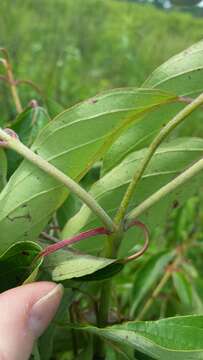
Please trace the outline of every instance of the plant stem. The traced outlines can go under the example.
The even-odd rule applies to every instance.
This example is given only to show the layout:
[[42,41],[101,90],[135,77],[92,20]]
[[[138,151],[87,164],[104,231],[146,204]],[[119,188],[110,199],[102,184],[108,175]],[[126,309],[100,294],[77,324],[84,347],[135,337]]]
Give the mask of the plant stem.
[[9,85],[10,85],[11,92],[16,108],[17,112],[20,113],[23,111],[23,110],[20,99],[18,93],[17,87],[15,82],[13,74],[12,67],[9,61],[8,57],[7,55],[7,59],[1,59],[1,61],[5,68],[7,73]]
[[178,255],[172,263],[169,269],[167,269],[163,276],[161,280],[153,292],[151,296],[144,305],[141,311],[137,317],[136,320],[138,321],[142,320],[154,301],[159,295],[161,291],[165,285],[168,281],[172,274],[174,268],[176,268],[180,263],[182,259],[182,255]]
[[[125,194],[115,217],[114,221],[118,227],[118,231],[109,236],[106,247],[106,256],[112,257],[110,255],[116,256],[119,248],[122,236],[119,232],[123,230],[121,230],[121,225],[129,204],[132,196],[136,188],[138,183],[142,176],[146,168],[154,153],[160,144],[173,129],[178,125],[189,115],[198,107],[203,104],[203,93],[188,105],[182,110],[171,120],[163,127],[159,133],[155,138],[149,147],[146,156],[140,165],[140,167],[134,176]],[[108,282],[103,285],[101,293],[100,310],[100,318],[102,318],[102,325],[106,324],[108,319],[108,311],[110,300],[111,282]],[[196,166],[182,177],[180,179],[176,179],[176,183],[171,185],[176,187],[198,172],[203,168],[203,159],[202,162]],[[127,218],[129,220],[136,219],[137,215],[136,216],[132,215]],[[169,188],[167,192],[171,191]]]
[[99,325],[100,327],[104,327],[108,322],[108,314],[110,301],[111,295],[111,284],[112,284],[111,280],[107,280],[102,284],[102,288],[100,300],[99,315],[98,319],[99,321]]
[[38,257],[42,257],[47,256],[54,252],[58,251],[58,250],[75,243],[86,239],[92,237],[99,235],[106,235],[109,233],[104,227],[101,227],[97,228],[85,231],[73,236],[73,237],[59,241],[56,243],[52,244],[48,246],[44,249],[38,254]]
[[[112,280],[107,280],[103,282],[101,290],[99,306],[98,317],[98,326],[101,327],[105,327],[108,323],[109,311],[111,300],[111,299]],[[95,359],[97,358],[101,359],[105,359],[105,347],[104,343],[101,339],[97,339],[97,343],[96,341],[98,347],[95,351]]]
[[68,176],[66,175],[50,163],[42,158],[24,145],[19,140],[14,138],[8,134],[0,128],[0,137],[5,143],[7,147],[15,151],[21,155],[26,159],[51,176],[67,187],[71,191],[77,195],[100,219],[106,228],[110,231],[114,231],[116,228],[115,224],[105,211],[88,192],[87,192],[78,184]]
[[149,197],[129,213],[128,213],[126,217],[126,221],[128,222],[134,219],[135,219],[157,202],[164,197],[173,191],[178,187],[186,182],[191,178],[194,176],[203,169],[203,158],[202,158],[193,165],[178,176],[170,182],[161,188],[156,192]]
[[[72,345],[73,349],[74,357],[77,357],[78,352],[77,339],[76,333],[74,329],[71,329]],[[71,323],[75,324],[75,320],[76,320],[77,323],[77,319],[75,319],[75,314],[74,313],[73,304],[72,304],[69,309],[69,314]]]
[[41,232],[41,234],[40,234],[42,238],[47,240],[52,244],[54,244],[58,242],[59,240],[59,239],[53,236],[48,234],[45,232]]
[[148,148],[147,154],[143,159],[130,184],[129,185],[118,210],[114,220],[116,224],[120,224],[125,215],[132,196],[148,164],[156,150],[161,143],[174,128],[178,126],[181,122],[203,103],[203,94],[199,95],[193,102],[188,105],[182,110],[164,126],[152,142]]

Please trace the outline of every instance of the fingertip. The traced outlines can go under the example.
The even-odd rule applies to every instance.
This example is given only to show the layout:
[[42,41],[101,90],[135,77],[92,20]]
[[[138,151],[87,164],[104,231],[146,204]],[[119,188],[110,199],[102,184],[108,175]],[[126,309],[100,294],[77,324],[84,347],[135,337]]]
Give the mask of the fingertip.
[[[0,295],[0,311],[1,315],[0,330],[0,359],[1,357],[1,353],[6,354],[9,360],[23,360],[28,358],[32,349],[33,343],[36,337],[40,335],[46,328],[53,317],[60,303],[63,291],[63,286],[50,282],[39,282],[25,285],[6,291]],[[20,356],[19,353],[19,348],[20,350]]]

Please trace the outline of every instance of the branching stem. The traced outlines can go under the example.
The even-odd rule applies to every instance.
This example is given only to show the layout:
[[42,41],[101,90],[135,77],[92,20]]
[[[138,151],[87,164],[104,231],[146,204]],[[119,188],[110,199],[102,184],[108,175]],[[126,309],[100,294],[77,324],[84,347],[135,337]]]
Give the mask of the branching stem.
[[126,192],[121,203],[118,211],[115,217],[116,224],[120,224],[124,217],[131,199],[133,194],[137,187],[138,183],[142,176],[148,164],[156,150],[163,140],[167,137],[169,133],[177,127],[187,117],[198,107],[203,104],[203,94],[199,95],[193,102],[188,105],[182,110],[171,120],[164,126],[152,142],[148,148],[146,155],[143,159],[130,184],[128,187]]

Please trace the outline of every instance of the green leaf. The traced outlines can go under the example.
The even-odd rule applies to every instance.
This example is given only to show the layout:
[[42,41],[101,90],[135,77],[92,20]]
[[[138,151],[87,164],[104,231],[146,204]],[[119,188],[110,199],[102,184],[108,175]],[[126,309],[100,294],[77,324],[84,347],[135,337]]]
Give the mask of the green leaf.
[[197,94],[203,90],[203,40],[202,40],[177,55],[174,56],[167,61],[156,69],[143,84],[143,88],[154,88],[154,87],[168,91],[180,96],[181,95],[189,95],[194,93]]
[[71,193],[70,193],[68,197],[63,204],[59,209],[57,212],[57,218],[60,228],[63,228],[68,219],[69,219],[79,211],[81,204],[80,200],[75,194]]
[[[11,129],[17,133],[21,141],[27,146],[31,146],[33,142],[42,128],[49,122],[49,118],[46,110],[41,107],[38,106],[34,107],[29,107],[17,116],[15,122],[11,124]],[[7,150],[8,161],[9,167],[9,176],[15,171],[18,166],[22,161],[22,157],[18,154],[10,150]]]
[[52,99],[48,98],[47,97],[46,101],[45,101],[49,116],[52,118],[53,118],[59,114],[63,111],[64,111],[64,109],[62,105]]
[[80,329],[100,336],[108,341],[118,344],[124,344],[155,359],[162,360],[169,360],[173,359],[178,360],[203,360],[203,316],[184,316],[182,317],[177,317],[165,319],[157,321],[141,322],[129,322],[104,328],[99,328],[88,326],[81,327]]
[[80,352],[76,359],[77,360],[88,360],[93,359],[93,344],[92,337],[89,336],[88,343],[84,349]]
[[[118,90],[109,92],[77,105],[62,113],[47,125],[41,132],[32,147],[35,152],[74,179],[79,181],[95,162],[100,159],[111,144],[121,131],[130,123],[136,120],[139,120],[142,113],[149,111],[159,104],[172,101],[170,96],[156,90],[150,90],[128,89],[126,90]],[[32,164],[24,160],[0,195],[0,208],[3,209],[0,214],[0,222],[1,244],[0,252],[4,251],[8,246],[17,241],[28,240],[35,240],[47,223],[53,214],[62,204],[68,196],[68,190],[54,179]]]
[[51,273],[53,281],[62,281],[72,279],[78,279],[81,281],[99,280],[103,280],[111,277],[123,269],[123,264],[119,263],[116,259],[111,259],[100,257],[93,256],[85,254],[77,253],[67,250],[68,251],[61,250],[49,255],[45,260],[44,268],[49,270]]
[[31,356],[33,359],[34,360],[41,360],[41,358],[39,352],[38,345],[38,341],[36,341],[33,347]]
[[[82,276],[79,280],[82,281],[101,281],[109,279],[117,274],[123,269],[124,265],[122,262],[114,260],[115,261],[110,264],[105,265],[105,260],[104,262],[104,266],[94,272],[94,273]],[[100,259],[100,258],[101,257],[97,258]]]
[[187,262],[183,262],[182,265],[182,269],[183,267],[184,271],[189,277],[194,278],[198,278],[198,272],[194,265],[194,264]]
[[192,233],[194,228],[194,224],[192,220],[196,218],[197,210],[199,203],[198,205],[199,200],[197,196],[190,198],[182,209],[179,209],[174,222],[174,232],[173,236],[181,242],[187,241],[188,237],[189,236],[187,235]]
[[29,107],[19,114],[14,122],[11,127],[18,135],[21,141],[25,144],[29,146],[32,144],[41,129],[46,125],[47,125],[50,119],[45,109],[41,107],[37,106],[35,107]]
[[177,271],[172,273],[172,277],[174,286],[179,297],[182,303],[186,305],[192,305],[192,288],[190,283],[187,278],[184,274],[185,273]]
[[[131,125],[126,131],[122,133],[120,137],[114,142],[109,150],[105,155],[103,163],[102,174],[103,176],[109,171],[119,164],[127,155],[137,150],[139,150],[149,145],[161,128],[163,126],[176,114],[186,105],[180,104],[164,104],[159,108],[154,110],[148,114],[143,115],[142,121]],[[195,116],[192,114],[188,118],[188,122]]]
[[200,276],[196,279],[195,283],[192,288],[193,306],[193,310],[194,314],[198,315],[196,314],[202,315],[203,311],[203,289],[201,276],[199,275]]
[[6,184],[7,180],[6,177],[7,179],[7,159],[5,153],[1,148],[0,151],[0,192]]
[[[159,88],[173,93],[179,96],[192,94],[193,92],[196,94],[203,90],[203,40],[188,49],[173,57],[156,69],[148,79],[144,82],[143,87],[146,88]],[[104,158],[104,163],[103,174],[105,174],[118,164],[130,153],[143,147],[148,145],[153,139],[162,126],[168,122],[176,113],[182,109],[185,105],[181,104],[167,104],[149,114],[145,114],[141,123],[134,124],[121,135],[109,150]],[[199,110],[189,116],[188,121],[192,120],[200,116],[202,111]]]
[[[129,210],[139,204],[162,186],[169,182],[179,174],[187,167],[201,158],[203,151],[203,140],[198,138],[178,138],[160,146],[150,162],[138,186],[136,194],[132,198]],[[145,149],[131,154],[119,165],[107,174],[91,187],[90,194],[100,203],[110,216],[114,216],[128,185],[145,154]],[[165,222],[168,211],[172,211],[174,202],[179,206],[193,193],[198,189],[202,181],[202,176],[199,176],[176,190],[165,197],[139,218],[146,224],[152,233]],[[68,221],[63,231],[63,237],[67,238],[81,231],[99,226],[97,220],[91,213],[87,206],[83,205],[79,212]],[[135,240],[141,235],[133,228],[128,231],[125,241],[122,242],[120,253],[120,257],[135,246]],[[101,249],[102,241],[97,239],[92,239],[76,245],[81,250],[98,252]]]
[[196,5],[202,1],[198,0],[171,0],[171,3],[176,6],[186,7],[191,6],[192,8],[195,4]]
[[139,268],[135,275],[135,279],[133,284],[132,293],[132,298],[131,317],[133,316],[138,307],[146,296],[152,289],[158,281],[162,276],[167,266],[171,261],[175,255],[175,251],[163,251],[153,256]]
[[109,341],[106,345],[106,356],[105,360],[140,360],[140,359],[134,356],[134,351],[124,344],[116,344]]
[[42,258],[32,263],[35,258],[42,249],[38,244],[31,242],[19,242],[9,247],[9,249],[2,254],[0,258],[0,292],[2,292],[9,289],[22,284],[22,283],[26,283],[33,282],[36,278],[38,271],[39,267],[42,262]]
[[153,360],[152,357],[147,356],[149,355],[144,354],[139,351],[135,350],[134,353],[136,357],[137,360]]

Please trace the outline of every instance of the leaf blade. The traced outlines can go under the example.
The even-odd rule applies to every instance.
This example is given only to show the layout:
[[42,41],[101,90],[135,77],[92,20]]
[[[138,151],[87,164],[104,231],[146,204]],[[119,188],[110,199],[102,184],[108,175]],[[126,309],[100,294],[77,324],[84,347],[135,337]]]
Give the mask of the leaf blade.
[[156,254],[149,259],[144,265],[140,267],[136,273],[131,295],[133,300],[131,311],[131,317],[132,317],[137,308],[140,304],[147,294],[161,277],[165,269],[174,257],[175,253],[174,251],[163,251],[160,253]]
[[94,333],[106,339],[119,344],[127,344],[130,348],[135,349],[155,359],[163,360],[161,359],[170,360],[172,357],[178,360],[203,360],[203,325],[202,316],[184,316],[180,317],[170,318],[156,321],[142,322],[130,322],[101,329],[94,327],[84,327],[83,329],[89,332]]
[[[98,96],[91,100],[86,101],[60,114],[43,129],[34,143],[31,149],[50,162],[77,181],[85,174],[96,160],[100,159],[114,138],[129,122],[139,118],[141,113],[149,111],[160,103],[174,100],[173,96],[157,91],[132,89],[112,91]],[[1,210],[0,215],[1,247],[0,251],[4,251],[9,245],[17,241],[35,240],[53,214],[62,204],[68,195],[67,189],[42,171],[29,162],[24,160],[10,180],[0,197],[0,202]]]
[[[202,148],[203,140],[196,138],[179,138],[163,145],[158,149],[150,163],[138,186],[138,191],[131,201],[130,208],[134,208],[136,204],[140,203],[157,190],[175,177],[193,162],[199,159],[202,155]],[[104,208],[108,212],[110,216],[114,216],[115,212],[119,205],[125,190],[145,153],[145,149],[131,154],[123,162],[102,178],[91,188],[91,193],[94,197]],[[199,175],[197,182],[192,184],[182,187],[165,197],[164,200],[154,205],[147,213],[142,216],[141,221],[145,223],[151,231],[163,222],[169,208],[176,199],[178,201],[178,205],[199,187],[202,178]],[[90,213],[86,206],[83,206],[77,214],[68,221],[63,231],[63,237],[69,237],[84,229],[97,226],[97,221]],[[135,229],[128,232],[129,241],[122,241],[120,256],[134,246],[136,233]],[[78,248],[90,251],[90,250],[99,251],[100,247],[100,243],[95,240],[91,243],[87,241],[85,248],[81,243]],[[199,146],[199,151],[195,148]],[[170,210],[172,211],[173,205]]]
[[3,189],[6,184],[7,180],[6,177],[7,179],[7,159],[5,153],[1,148],[0,150],[0,192]]
[[8,248],[0,257],[0,279],[1,277],[0,286],[0,290],[1,292],[22,284],[22,283],[26,284],[32,282],[36,279],[38,272],[39,268],[44,260],[40,259],[32,264],[33,261],[42,249],[39,245],[33,242],[18,242]]
[[180,96],[191,95],[189,94],[197,93],[203,90],[202,83],[200,79],[203,78],[203,64],[202,60],[203,50],[203,40],[198,42],[187,49],[171,58],[155,70],[144,83],[142,87],[155,87],[169,91]]
[[[192,95],[196,96],[198,94],[203,90],[203,63],[202,59],[203,51],[203,41],[200,41],[189,48],[171,58],[156,69],[143,84],[143,88],[157,88],[174,93],[179,96]],[[142,123],[135,124],[125,131],[112,146],[109,150],[104,159],[104,165],[103,174],[110,170],[124,159],[129,153],[149,144],[155,136],[159,129],[165,124],[183,108],[184,104],[166,104],[149,115],[145,115]],[[196,112],[190,116],[191,120],[195,118]],[[197,114],[201,113],[199,110]]]

